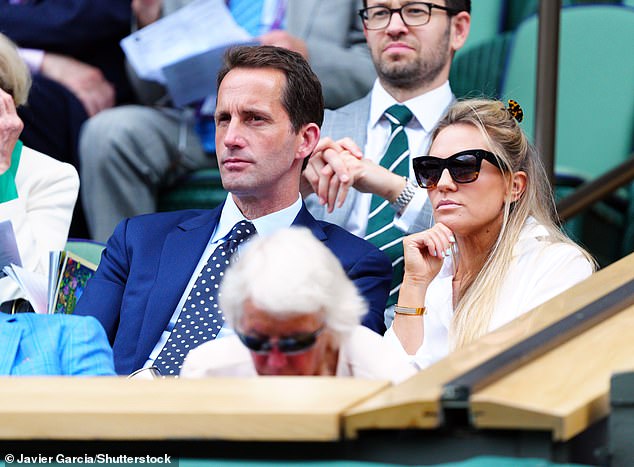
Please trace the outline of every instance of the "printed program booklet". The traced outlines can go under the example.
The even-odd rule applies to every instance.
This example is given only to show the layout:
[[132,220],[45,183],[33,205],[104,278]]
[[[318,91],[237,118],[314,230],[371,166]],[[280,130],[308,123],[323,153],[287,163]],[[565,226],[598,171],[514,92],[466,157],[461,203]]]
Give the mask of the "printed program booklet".
[[55,251],[50,254],[49,278],[41,274],[29,271],[19,266],[12,264],[3,268],[4,272],[18,283],[36,312],[42,314],[61,313],[72,314],[76,304],[83,292],[88,281],[97,269],[96,265],[68,251]]

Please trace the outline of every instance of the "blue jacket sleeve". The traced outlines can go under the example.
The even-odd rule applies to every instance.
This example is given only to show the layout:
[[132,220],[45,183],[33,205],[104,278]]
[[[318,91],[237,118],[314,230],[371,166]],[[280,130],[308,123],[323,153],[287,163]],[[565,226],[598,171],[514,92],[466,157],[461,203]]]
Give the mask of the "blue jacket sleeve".
[[364,256],[347,272],[348,276],[354,283],[368,304],[368,313],[363,317],[362,322],[363,325],[383,336],[386,330],[384,319],[384,313],[391,285],[392,267],[388,257],[379,250],[371,250],[368,254]]
[[108,343],[104,330],[97,320],[91,317],[85,317],[69,316],[62,344],[60,357],[63,374],[71,376],[110,376],[115,374],[112,349]]
[[74,310],[74,315],[94,316],[101,324],[105,330],[110,344],[113,344],[119,325],[120,311],[129,271],[129,263],[125,243],[125,236],[128,220],[124,220],[116,228],[103,253],[98,269],[88,283]]

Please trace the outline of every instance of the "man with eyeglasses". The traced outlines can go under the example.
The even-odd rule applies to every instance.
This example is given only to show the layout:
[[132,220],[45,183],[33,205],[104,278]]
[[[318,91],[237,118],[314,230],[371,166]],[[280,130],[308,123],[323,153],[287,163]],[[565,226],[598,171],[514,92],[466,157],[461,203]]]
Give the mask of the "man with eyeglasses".
[[181,372],[181,377],[198,378],[212,376],[250,377],[259,375],[332,376],[384,379],[399,382],[415,373],[416,369],[384,342],[380,335],[358,324],[367,309],[367,305],[331,251],[305,228],[294,227],[281,230],[270,236],[256,238],[247,245],[239,261],[230,266],[221,285],[220,304],[235,334],[202,345],[191,351],[186,359]]
[[411,159],[427,152],[432,131],[454,99],[448,80],[452,56],[465,44],[470,28],[470,0],[438,0],[434,2],[415,2],[403,0],[366,0],[359,13],[363,22],[365,35],[378,76],[372,90],[367,96],[337,110],[327,112],[322,127],[321,140],[303,173],[302,191],[309,209],[315,217],[340,225],[349,231],[372,242],[391,258],[394,270],[390,294],[386,309],[386,326],[390,325],[402,277],[403,256],[402,236],[431,227],[433,220],[426,192],[415,184]]

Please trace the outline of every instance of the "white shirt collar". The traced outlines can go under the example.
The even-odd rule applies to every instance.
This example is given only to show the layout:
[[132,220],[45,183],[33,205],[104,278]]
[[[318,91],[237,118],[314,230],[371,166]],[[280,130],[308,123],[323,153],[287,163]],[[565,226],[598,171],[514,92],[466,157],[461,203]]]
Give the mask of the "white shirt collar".
[[[414,115],[415,119],[407,125],[417,127],[421,126],[426,132],[430,132],[435,126],[445,112],[447,107],[447,103],[453,101],[453,96],[449,82],[447,80],[444,84],[432,90],[401,103],[407,106]],[[385,111],[391,106],[398,103],[383,87],[377,78],[372,89],[370,116],[370,126],[373,127],[379,123]]]
[[[290,226],[296,218],[302,207],[302,199],[298,193],[298,199],[290,206],[279,211],[258,218],[249,220],[254,224],[259,236],[264,236],[269,235],[279,230]],[[221,213],[218,225],[212,237],[211,242],[214,243],[226,237],[236,223],[246,219],[236,204],[231,193],[228,193],[226,200]]]

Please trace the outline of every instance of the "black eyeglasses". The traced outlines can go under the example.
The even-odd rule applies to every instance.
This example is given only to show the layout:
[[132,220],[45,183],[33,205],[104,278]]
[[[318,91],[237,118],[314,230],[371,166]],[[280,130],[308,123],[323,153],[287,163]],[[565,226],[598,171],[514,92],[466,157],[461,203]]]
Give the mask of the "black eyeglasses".
[[485,150],[477,149],[472,149],[459,152],[445,159],[431,156],[421,156],[417,157],[412,160],[414,173],[417,181],[420,187],[429,189],[435,187],[439,181],[444,170],[447,169],[455,182],[461,184],[474,182],[478,178],[481,167],[482,160],[485,159],[495,166],[500,168],[499,162],[493,153]]
[[300,333],[289,336],[271,338],[270,336],[248,335],[235,331],[242,343],[250,350],[256,353],[263,354],[270,353],[276,347],[279,352],[286,354],[296,354],[308,351],[315,344],[318,337],[326,327],[323,326],[313,332],[307,333]]
[[437,9],[445,11],[450,15],[454,15],[460,12],[460,10],[450,8],[426,2],[412,2],[404,5],[400,8],[391,8],[384,6],[374,6],[362,9],[358,12],[366,29],[371,30],[378,30],[386,28],[389,24],[394,13],[398,13],[406,26],[422,26],[429,22],[433,9]]

